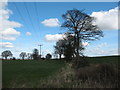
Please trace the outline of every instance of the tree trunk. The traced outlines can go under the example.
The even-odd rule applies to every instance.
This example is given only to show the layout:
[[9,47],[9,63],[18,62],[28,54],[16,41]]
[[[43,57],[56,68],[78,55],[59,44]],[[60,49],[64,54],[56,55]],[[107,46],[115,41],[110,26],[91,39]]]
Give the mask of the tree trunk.
[[59,58],[61,61],[61,54],[59,54]]
[[79,57],[79,48],[80,44],[79,39],[79,33],[77,31],[76,42],[76,57]]
[[7,60],[7,57],[4,58]]

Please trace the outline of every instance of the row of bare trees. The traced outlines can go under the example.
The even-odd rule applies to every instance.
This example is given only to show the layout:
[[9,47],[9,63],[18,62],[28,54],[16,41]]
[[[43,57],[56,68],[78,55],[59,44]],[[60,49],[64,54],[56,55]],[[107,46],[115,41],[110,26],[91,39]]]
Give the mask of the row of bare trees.
[[[42,58],[40,58],[41,56],[40,57],[39,53],[38,49],[34,49],[32,53],[21,52],[19,55],[19,56],[22,60],[26,59],[30,60],[34,59],[32,60],[38,60]],[[7,51],[3,51],[1,55],[3,57],[1,58],[7,60],[9,56],[9,58],[15,60],[15,56],[14,58],[13,55],[11,51],[9,50],[5,50]],[[47,59],[51,59],[52,55],[48,53],[45,58]],[[44,59],[43,57],[42,59]]]

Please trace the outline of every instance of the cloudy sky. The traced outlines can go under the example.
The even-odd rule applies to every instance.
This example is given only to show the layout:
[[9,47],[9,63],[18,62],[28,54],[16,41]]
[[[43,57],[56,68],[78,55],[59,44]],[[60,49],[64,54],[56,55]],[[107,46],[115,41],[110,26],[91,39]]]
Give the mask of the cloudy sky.
[[0,3],[0,49],[1,49],[0,53],[5,50],[11,50],[13,54],[15,57],[19,57],[20,52],[27,52],[31,53],[34,48],[40,49],[39,48],[38,44],[42,44],[42,55],[46,55],[47,53],[51,53],[51,55],[54,51],[53,45],[54,46],[56,42],[56,41],[62,38],[63,37],[63,33],[67,31],[60,28],[61,23],[63,23],[63,20],[61,16],[63,14],[68,10],[74,9],[75,8],[81,10],[85,9],[84,10],[84,12],[91,16],[96,18],[96,22],[95,22],[103,32],[104,33],[104,37],[99,40],[90,42],[84,42],[83,45],[87,48],[84,52],[85,55],[90,56],[117,55],[118,53],[118,3],[114,2],[75,2],[55,2],[27,2],[10,2],[6,3]]

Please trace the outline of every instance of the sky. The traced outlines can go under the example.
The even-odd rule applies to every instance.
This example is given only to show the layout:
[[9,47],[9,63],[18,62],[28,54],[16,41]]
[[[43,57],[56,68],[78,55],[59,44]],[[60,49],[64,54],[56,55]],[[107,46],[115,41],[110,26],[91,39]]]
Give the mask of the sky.
[[6,50],[10,50],[13,54],[13,56],[18,57],[21,52],[33,53],[32,52],[34,48],[40,49],[39,44],[42,44],[41,51],[42,49],[42,55],[44,56],[48,53],[54,53],[54,49],[53,47],[58,40],[61,39],[66,30],[62,29],[60,26],[64,21],[61,16],[68,10],[76,9],[83,10],[87,14],[91,16],[96,18],[96,22],[95,22],[103,32],[104,33],[104,37],[103,37],[99,40],[87,42],[82,43],[86,48],[85,52],[84,50],[84,55],[89,56],[103,56],[114,55],[118,55],[118,3],[116,2],[7,2],[9,3],[0,4],[0,49],[1,47],[0,53]]

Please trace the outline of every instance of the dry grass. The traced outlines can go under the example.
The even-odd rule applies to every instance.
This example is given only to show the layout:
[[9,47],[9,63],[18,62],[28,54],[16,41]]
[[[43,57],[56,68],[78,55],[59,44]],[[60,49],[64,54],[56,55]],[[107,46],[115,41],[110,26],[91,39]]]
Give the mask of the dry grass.
[[114,88],[118,87],[118,69],[114,67],[109,64],[95,64],[97,65],[92,65],[87,67],[81,68],[80,69],[76,71],[76,80],[79,80],[77,81],[81,80],[83,84],[84,83],[88,83],[90,87],[98,87],[98,88],[100,87],[107,88],[105,87],[112,88],[110,87]]
[[115,68],[109,65],[103,64],[99,64],[91,66],[86,66],[88,67],[81,68],[78,70],[77,71],[72,68],[71,69],[71,64],[67,64],[66,67],[62,68],[58,73],[56,73],[54,77],[49,77],[49,78],[45,80],[41,80],[37,83],[39,83],[37,87],[40,88],[117,88],[118,86],[118,76],[116,75],[118,75],[117,71],[118,72]]

